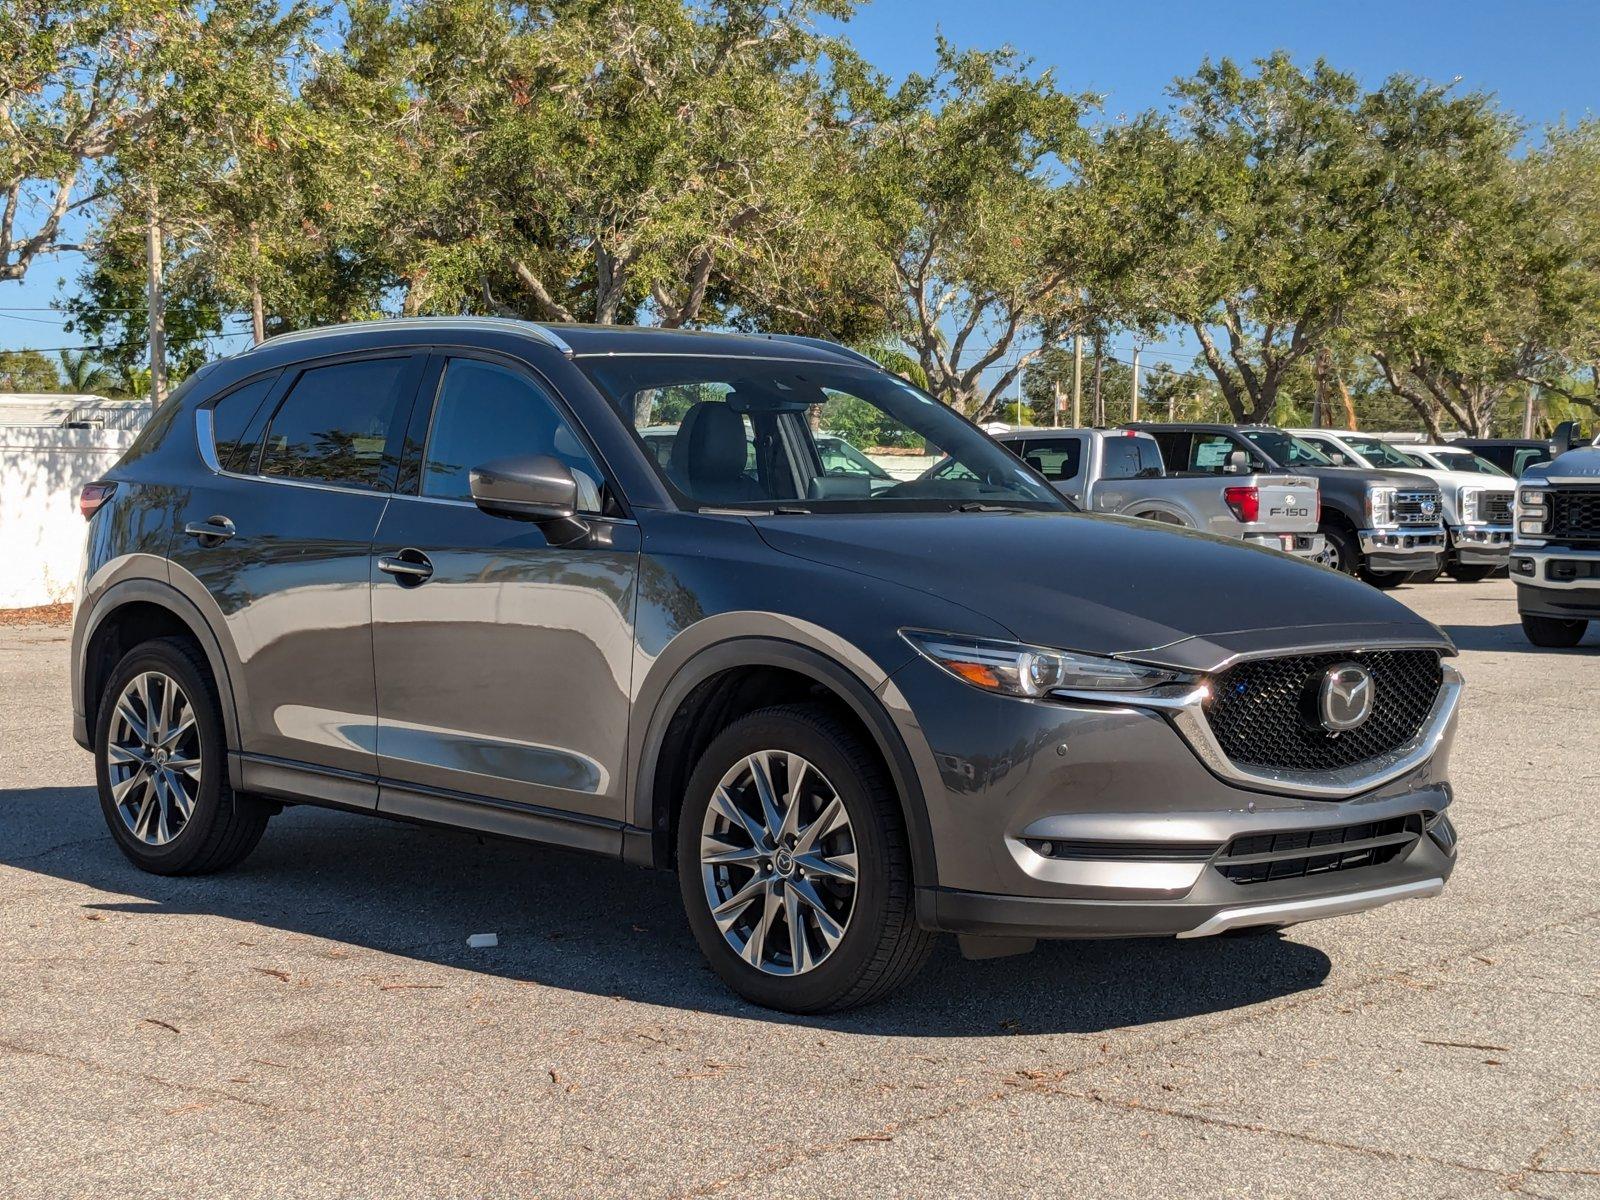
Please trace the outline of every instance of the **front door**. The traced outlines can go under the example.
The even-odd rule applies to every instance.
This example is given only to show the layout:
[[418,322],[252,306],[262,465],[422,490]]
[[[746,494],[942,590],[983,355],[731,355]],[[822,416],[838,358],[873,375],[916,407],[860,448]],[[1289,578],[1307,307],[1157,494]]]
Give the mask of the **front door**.
[[425,356],[392,354],[315,365],[248,382],[219,400],[209,413],[216,470],[185,498],[171,557],[174,571],[186,571],[208,594],[237,654],[240,670],[233,681],[247,778],[270,788],[289,786],[287,772],[318,777],[302,780],[304,790],[362,808],[376,805],[376,723],[370,618],[369,553],[395,474],[395,453]]
[[[423,389],[435,397],[417,472],[383,515],[372,553],[374,649],[379,714],[380,810],[501,828],[486,811],[546,810],[621,821],[639,542],[637,526],[617,516],[594,456],[540,384],[520,366],[480,357],[436,359]],[[483,513],[470,501],[469,470],[498,457],[550,454],[565,462],[578,478],[582,515],[605,535],[574,546],[552,546],[535,523]]]

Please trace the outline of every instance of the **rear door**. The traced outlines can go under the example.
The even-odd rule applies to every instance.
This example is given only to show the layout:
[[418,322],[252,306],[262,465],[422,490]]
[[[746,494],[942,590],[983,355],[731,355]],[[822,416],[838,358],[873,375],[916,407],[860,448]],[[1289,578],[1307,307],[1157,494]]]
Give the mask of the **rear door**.
[[193,576],[211,597],[243,668],[234,682],[247,787],[300,790],[359,807],[376,805],[376,734],[368,561],[371,542],[395,480],[398,448],[424,357],[391,351],[299,366],[242,385],[215,402],[201,428],[212,432],[213,473],[184,500],[172,563]]
[[[422,448],[378,528],[371,565],[382,811],[491,829],[542,811],[622,820],[639,529],[621,514],[597,457],[548,387],[520,363],[453,353],[431,361],[410,439]],[[533,522],[486,514],[470,498],[469,470],[497,457],[552,454],[571,468],[580,485],[580,511],[597,535],[579,545],[553,546]],[[426,573],[388,573],[397,559]]]

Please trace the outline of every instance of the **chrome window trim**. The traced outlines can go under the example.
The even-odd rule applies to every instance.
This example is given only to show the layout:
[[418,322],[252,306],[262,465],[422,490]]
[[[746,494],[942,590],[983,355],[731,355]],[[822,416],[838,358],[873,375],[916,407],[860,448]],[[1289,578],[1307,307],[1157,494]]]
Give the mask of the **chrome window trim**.
[[203,463],[211,473],[218,475],[225,474],[221,466],[215,447],[214,417],[212,408],[205,407],[195,410],[195,429],[199,453]]
[[[1448,732],[1456,714],[1464,684],[1460,673],[1448,664],[1442,664],[1442,683],[1433,705],[1419,732],[1412,739],[1386,754],[1349,767],[1323,772],[1260,769],[1235,764],[1221,750],[1202,707],[1211,694],[1208,683],[1191,689],[1157,689],[1155,693],[1138,694],[1060,690],[1050,693],[1055,698],[1130,709],[1147,709],[1159,713],[1171,723],[1205,767],[1221,779],[1247,789],[1318,799],[1341,800],[1393,781],[1425,764],[1435,753]],[[1253,657],[1276,657],[1285,652],[1278,651]]]

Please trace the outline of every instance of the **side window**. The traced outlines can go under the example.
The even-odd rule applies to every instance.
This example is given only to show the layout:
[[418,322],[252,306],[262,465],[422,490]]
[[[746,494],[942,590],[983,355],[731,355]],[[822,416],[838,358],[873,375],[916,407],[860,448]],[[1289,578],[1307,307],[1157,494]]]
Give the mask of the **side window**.
[[1105,439],[1104,445],[1103,478],[1110,480],[1159,477],[1163,471],[1159,449],[1155,443],[1143,437],[1113,436]]
[[1082,443],[1078,438],[1038,438],[1027,441],[1023,457],[1051,482],[1062,482],[1076,478],[1081,469]]
[[403,383],[408,376],[409,357],[357,361],[310,369],[302,373],[274,414],[267,432],[261,474],[376,489],[383,486],[389,461],[386,451]]
[[[1172,464],[1188,464],[1190,456],[1191,435],[1187,433],[1162,431],[1153,433],[1165,462]],[[1188,470],[1186,465],[1180,469]]]
[[246,472],[252,468],[255,447],[259,444],[262,423],[256,418],[277,380],[277,372],[233,390],[212,407],[214,445],[217,458],[223,470],[233,472]]
[[422,495],[447,499],[470,500],[470,470],[494,459],[515,455],[550,455],[570,467],[577,481],[580,510],[601,513],[600,472],[572,428],[531,380],[508,368],[470,358],[449,359],[439,387],[422,468]]
[[1193,438],[1188,470],[1213,474],[1224,474],[1227,466],[1229,455],[1238,448],[1230,437],[1214,435],[1204,435]]

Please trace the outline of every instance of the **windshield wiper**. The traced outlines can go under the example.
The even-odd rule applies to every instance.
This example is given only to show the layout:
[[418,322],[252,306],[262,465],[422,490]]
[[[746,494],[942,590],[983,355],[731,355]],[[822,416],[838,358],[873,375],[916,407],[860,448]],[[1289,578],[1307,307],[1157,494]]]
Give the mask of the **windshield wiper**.
[[1018,507],[1009,505],[1000,505],[977,501],[970,501],[958,504],[956,511],[965,513],[970,512],[1004,512],[1017,513],[1026,511]]

